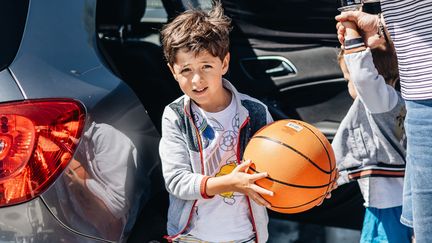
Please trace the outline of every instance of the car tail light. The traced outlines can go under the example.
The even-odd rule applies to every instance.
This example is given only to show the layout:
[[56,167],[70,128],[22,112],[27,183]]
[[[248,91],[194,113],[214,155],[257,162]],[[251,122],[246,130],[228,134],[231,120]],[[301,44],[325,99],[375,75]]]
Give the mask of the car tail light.
[[43,100],[31,100],[0,104],[0,207],[25,202],[35,197],[44,191],[58,176],[68,164],[76,149],[85,123],[85,113],[84,108],[79,102],[68,99],[45,99]]

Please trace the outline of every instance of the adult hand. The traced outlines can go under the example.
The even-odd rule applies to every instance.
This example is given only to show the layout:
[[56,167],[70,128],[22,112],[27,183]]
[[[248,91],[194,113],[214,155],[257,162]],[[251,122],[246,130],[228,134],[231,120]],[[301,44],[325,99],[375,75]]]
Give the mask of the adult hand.
[[252,162],[250,160],[246,160],[236,167],[230,174],[230,176],[233,182],[233,190],[244,194],[248,196],[258,204],[263,206],[270,207],[270,203],[265,200],[260,194],[264,195],[273,196],[274,193],[255,184],[255,181],[264,178],[268,176],[268,172],[264,172],[253,174],[245,173]]
[[379,25],[379,19],[377,15],[370,14],[360,11],[345,11],[335,17],[338,22],[336,25],[338,38],[339,41],[343,46],[344,42],[346,29],[341,22],[348,21],[355,23],[357,27],[361,32],[366,45],[371,48],[374,48],[384,43],[385,40],[378,35]]

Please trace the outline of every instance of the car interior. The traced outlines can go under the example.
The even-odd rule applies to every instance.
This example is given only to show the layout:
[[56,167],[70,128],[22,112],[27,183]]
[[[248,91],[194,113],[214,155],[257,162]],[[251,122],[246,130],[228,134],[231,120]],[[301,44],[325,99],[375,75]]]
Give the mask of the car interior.
[[[337,13],[337,2],[329,0],[308,1],[304,0],[276,0],[258,1],[236,0],[222,0],[226,14],[232,18],[233,30],[231,34],[231,58],[229,71],[226,76],[240,92],[246,93],[263,101],[269,108],[274,120],[287,119],[296,119],[305,121],[319,128],[331,141],[341,121],[352,102],[347,90],[347,85],[337,62],[338,45],[334,17]],[[176,82],[171,75],[162,54],[159,38],[159,32],[164,23],[186,9],[193,7],[209,8],[211,1],[139,0],[105,0],[97,2],[97,23],[98,45],[107,66],[133,89],[142,102],[159,133],[161,118],[164,107],[182,94]],[[356,183],[350,183],[339,188],[321,205],[303,213],[293,214],[283,214],[270,211],[270,242],[286,242],[272,235],[272,231],[289,231],[282,222],[295,222],[300,224],[299,229],[307,230],[308,225],[327,226],[359,230],[361,226],[364,209],[362,205],[363,201]],[[154,180],[159,187],[152,188],[154,196],[144,205],[140,216],[129,238],[129,242],[164,241],[168,200],[161,174],[154,175]],[[303,237],[312,237],[306,233]]]

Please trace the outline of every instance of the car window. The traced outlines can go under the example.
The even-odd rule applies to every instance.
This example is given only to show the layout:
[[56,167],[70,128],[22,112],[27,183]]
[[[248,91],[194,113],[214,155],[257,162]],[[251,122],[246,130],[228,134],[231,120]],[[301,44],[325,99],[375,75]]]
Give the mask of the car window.
[[142,22],[146,22],[165,23],[167,20],[167,14],[161,0],[147,0],[146,5],[146,10],[141,20]]
[[2,70],[8,66],[13,60],[16,54],[20,44],[24,28],[28,7],[28,0],[21,0],[17,1],[3,1],[0,10],[0,28],[2,31],[2,38],[0,38],[0,70]]
[[[168,15],[164,7],[162,0],[147,0],[146,5],[146,10],[143,17],[142,16],[141,22],[149,23],[153,22],[154,23],[166,23],[167,21],[167,15]],[[210,9],[212,5],[211,4],[211,0],[181,0],[181,4],[186,8],[190,8],[193,7],[195,8]],[[173,5],[173,3],[171,2],[167,4]]]
[[337,7],[337,1],[333,0],[271,0],[261,1],[239,0],[222,0],[226,12],[233,20],[246,34],[251,33],[258,33],[271,37],[280,36],[281,34],[286,37],[302,38],[327,38],[336,39],[335,21],[334,18],[338,13]]

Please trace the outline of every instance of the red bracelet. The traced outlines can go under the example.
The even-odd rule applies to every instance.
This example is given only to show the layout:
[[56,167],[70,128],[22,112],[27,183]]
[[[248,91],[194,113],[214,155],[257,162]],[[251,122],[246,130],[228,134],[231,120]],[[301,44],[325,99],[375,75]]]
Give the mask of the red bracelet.
[[206,186],[207,182],[210,177],[211,176],[204,176],[204,177],[201,182],[200,189],[201,196],[205,199],[209,199],[215,197],[213,196],[209,196],[206,192]]

